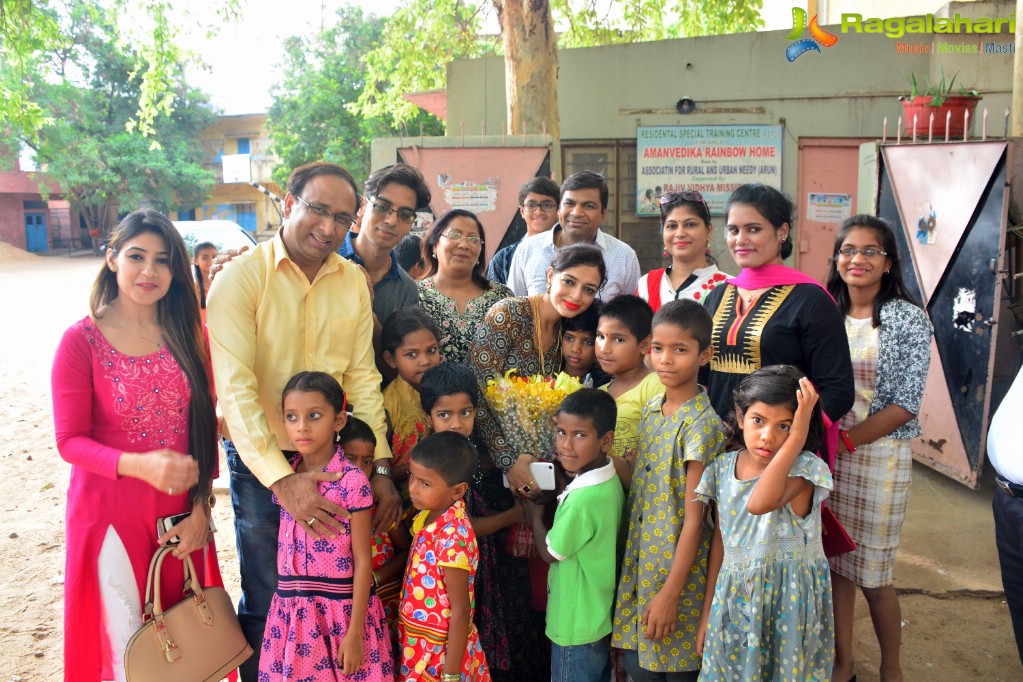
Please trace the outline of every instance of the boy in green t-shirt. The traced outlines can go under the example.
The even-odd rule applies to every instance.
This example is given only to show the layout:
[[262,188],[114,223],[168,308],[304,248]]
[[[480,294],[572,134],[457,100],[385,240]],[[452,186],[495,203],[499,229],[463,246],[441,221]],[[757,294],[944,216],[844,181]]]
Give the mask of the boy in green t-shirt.
[[616,584],[616,542],[623,509],[624,493],[608,455],[613,445],[617,408],[614,400],[607,392],[593,389],[581,389],[567,396],[559,407],[555,419],[557,457],[563,469],[573,479],[560,495],[552,527],[548,530],[543,521],[543,508],[528,500],[524,504],[527,521],[533,527],[537,552],[551,565],[548,581],[549,594],[546,633],[552,642],[552,682],[609,682],[611,616]]

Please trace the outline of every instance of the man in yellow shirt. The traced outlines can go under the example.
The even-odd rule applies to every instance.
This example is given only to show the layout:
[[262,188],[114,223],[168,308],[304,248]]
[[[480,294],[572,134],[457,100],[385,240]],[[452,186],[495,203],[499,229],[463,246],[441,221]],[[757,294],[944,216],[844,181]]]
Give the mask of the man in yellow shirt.
[[319,495],[317,482],[339,478],[337,473],[294,473],[283,451],[290,450],[280,409],[281,393],[289,378],[303,369],[330,372],[342,385],[355,414],[374,428],[378,443],[371,484],[378,507],[374,524],[385,529],[398,520],[401,502],[389,477],[389,453],[379,376],[374,360],[371,297],[364,273],[336,253],[357,213],[360,195],[349,171],[332,163],[312,163],[294,170],[289,178],[284,205],[284,223],[279,233],[218,273],[209,295],[207,320],[218,399],[232,440],[226,440],[242,587],[239,617],[247,638],[256,653],[242,668],[242,680],[255,680],[266,617],[277,582],[276,555],[279,513],[270,492],[313,538],[336,535],[341,525],[337,517],[348,513]]

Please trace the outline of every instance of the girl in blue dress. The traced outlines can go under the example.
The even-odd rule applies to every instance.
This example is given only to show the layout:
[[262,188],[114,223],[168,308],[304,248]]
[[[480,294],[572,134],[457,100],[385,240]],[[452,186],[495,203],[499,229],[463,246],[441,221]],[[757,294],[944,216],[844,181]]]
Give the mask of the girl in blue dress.
[[829,682],[835,657],[830,572],[821,539],[821,505],[833,484],[827,465],[812,452],[818,449],[825,432],[817,392],[809,379],[792,366],[778,365],[759,369],[745,378],[735,392],[735,415],[730,415],[733,451],[715,458],[706,470],[696,492],[701,501],[714,504],[717,521],[710,555],[705,606],[696,645],[704,653],[700,680],[717,680]]

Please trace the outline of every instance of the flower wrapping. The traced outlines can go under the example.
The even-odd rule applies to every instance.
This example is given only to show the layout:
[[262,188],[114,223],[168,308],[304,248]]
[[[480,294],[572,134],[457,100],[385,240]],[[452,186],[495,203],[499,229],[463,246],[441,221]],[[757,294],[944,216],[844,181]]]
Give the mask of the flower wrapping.
[[563,372],[552,378],[539,375],[525,377],[517,375],[517,370],[513,368],[500,377],[488,380],[485,390],[485,397],[492,412],[500,424],[506,441],[517,454],[529,454],[548,461],[554,458],[554,429],[553,418],[561,402],[566,396],[583,387],[579,379],[568,375]]

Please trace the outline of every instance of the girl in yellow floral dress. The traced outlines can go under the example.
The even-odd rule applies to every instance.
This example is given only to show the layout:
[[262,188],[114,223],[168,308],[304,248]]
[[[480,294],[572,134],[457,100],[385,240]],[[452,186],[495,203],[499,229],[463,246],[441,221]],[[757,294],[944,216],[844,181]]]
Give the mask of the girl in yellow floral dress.
[[392,433],[391,440],[392,459],[391,464],[392,479],[407,503],[407,479],[409,468],[409,453],[426,434],[426,416],[422,409],[418,390],[419,382],[426,371],[442,361],[439,349],[441,334],[433,319],[420,306],[394,311],[384,323],[381,335],[382,355],[385,362],[399,374],[383,391],[383,403]]

